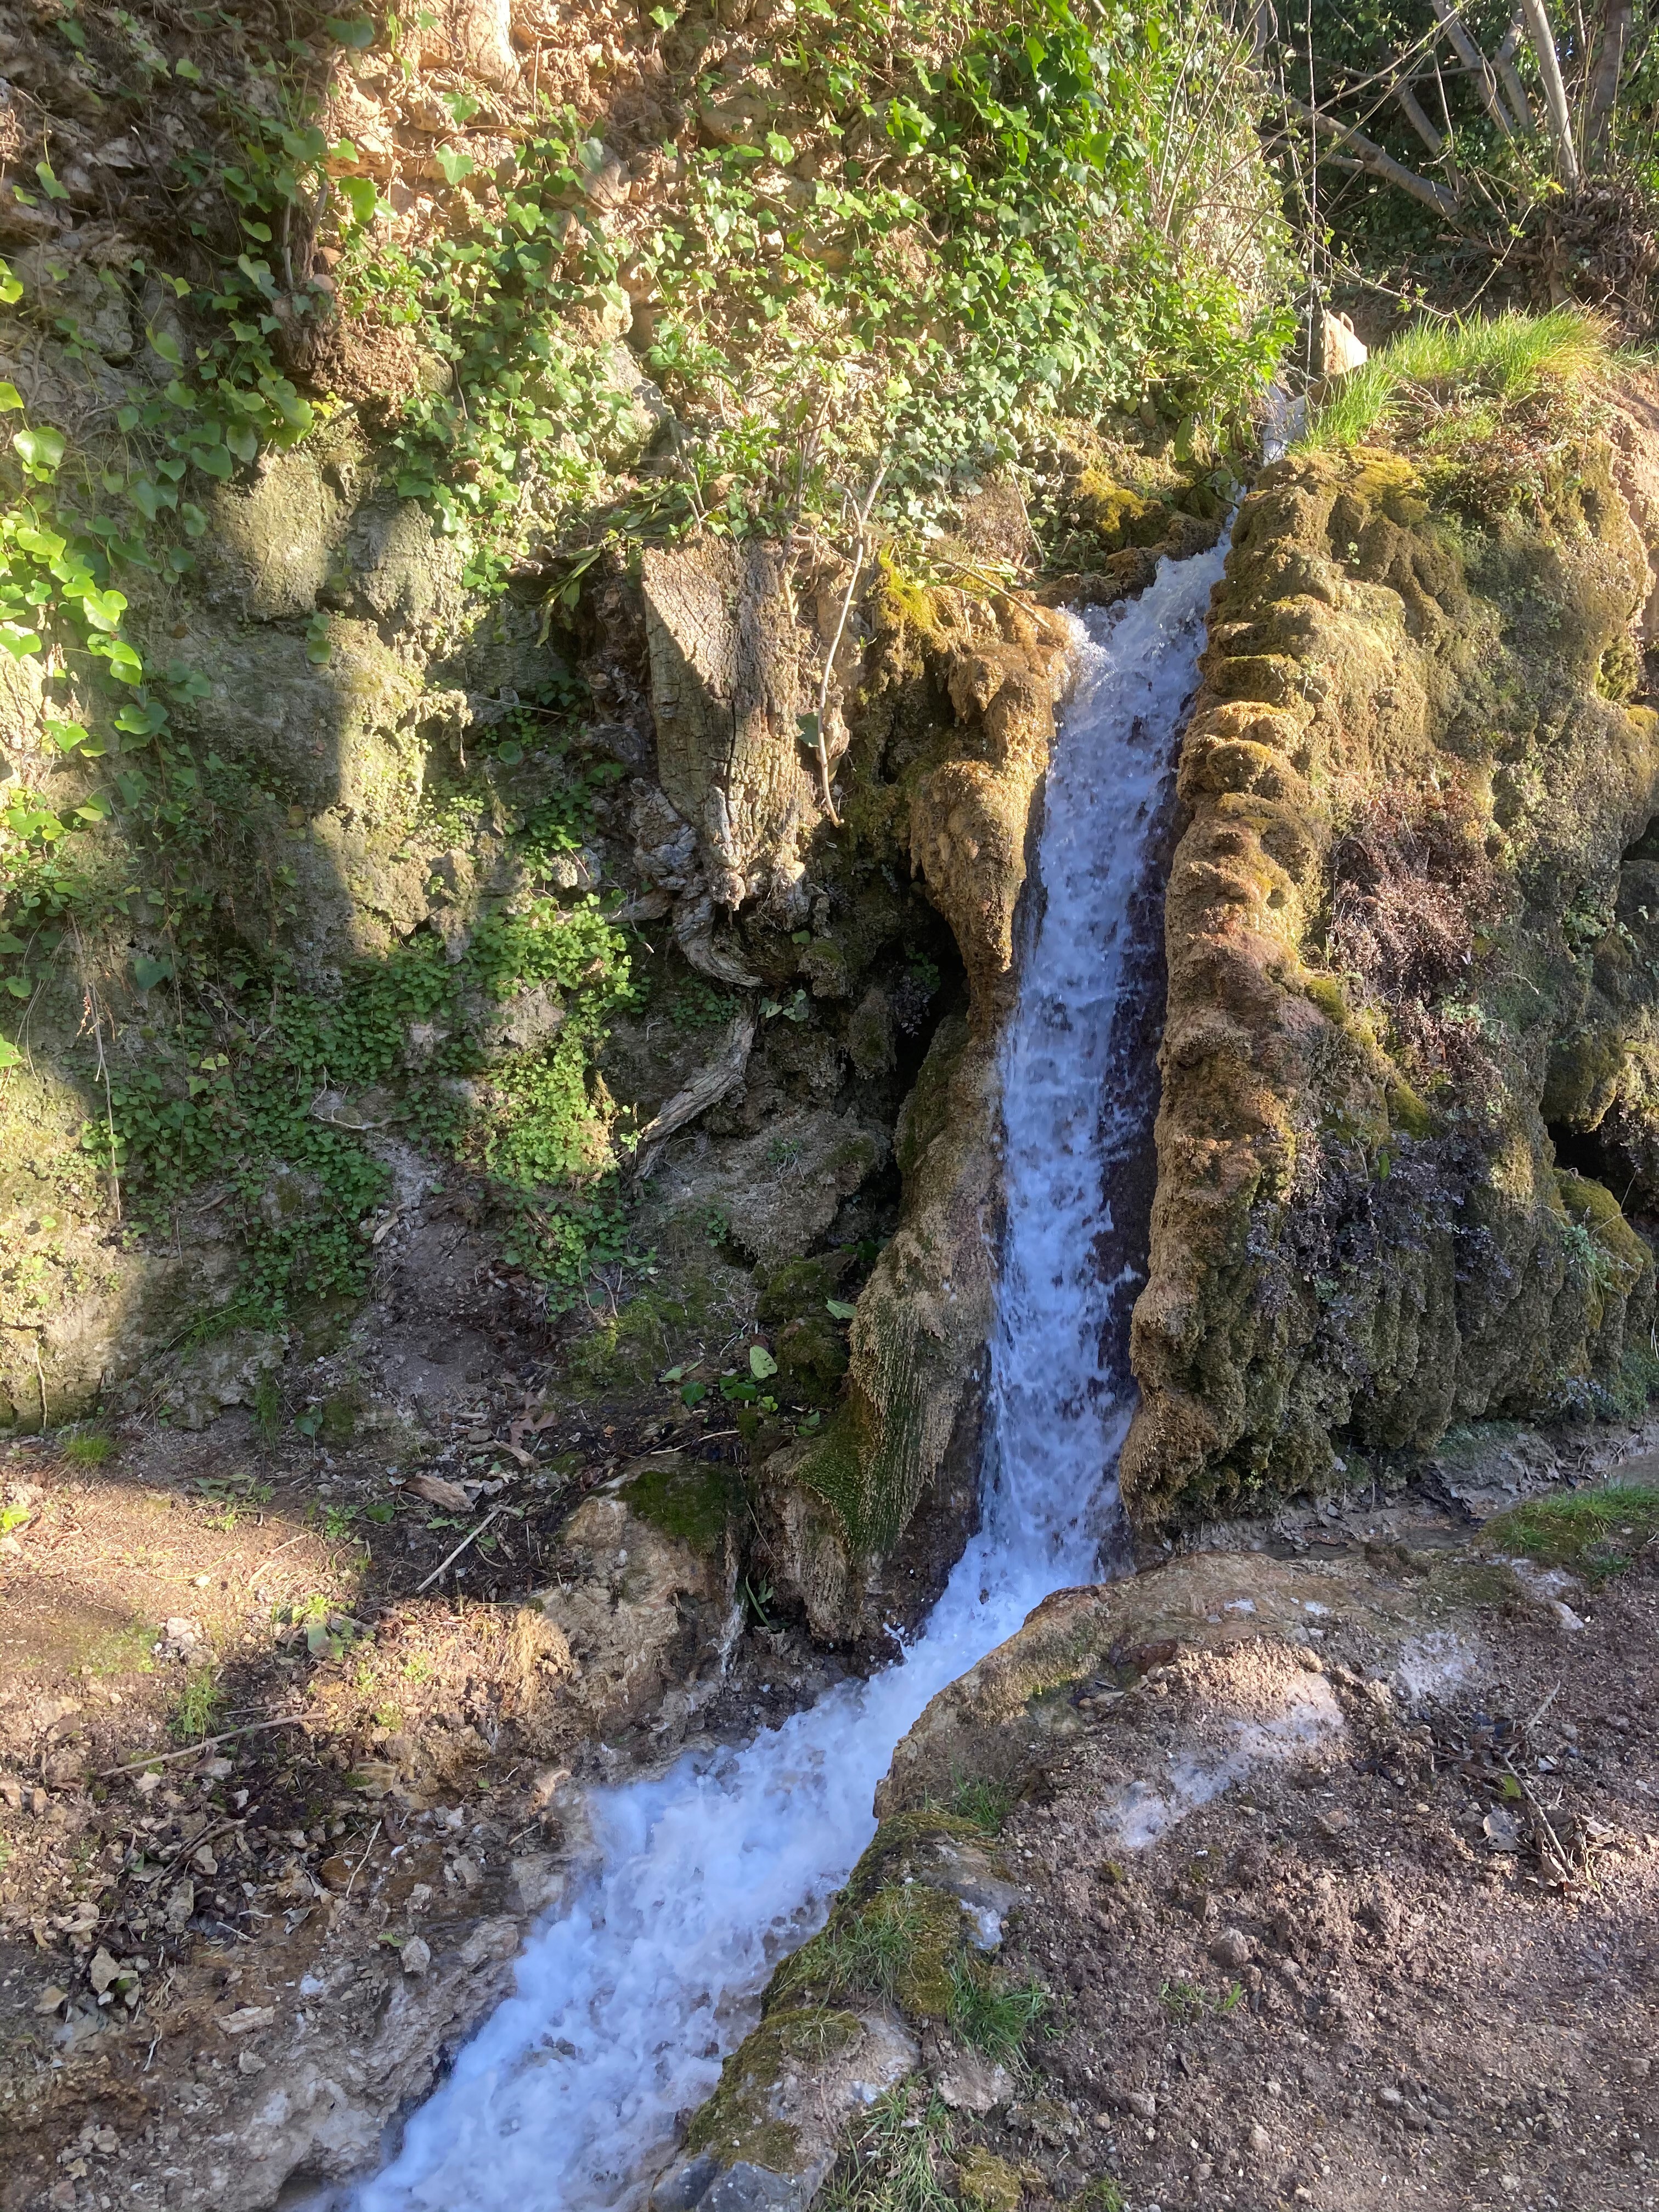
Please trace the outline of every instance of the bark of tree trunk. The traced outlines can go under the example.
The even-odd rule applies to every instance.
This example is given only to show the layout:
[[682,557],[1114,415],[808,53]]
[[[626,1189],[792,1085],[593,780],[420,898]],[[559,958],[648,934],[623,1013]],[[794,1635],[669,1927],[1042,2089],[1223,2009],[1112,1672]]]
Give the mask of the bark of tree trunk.
[[1571,125],[1554,40],[1543,0],[1521,0],[1525,27],[1540,67],[1550,133],[1556,148],[1558,167],[1563,183],[1572,188],[1579,182],[1579,170]]

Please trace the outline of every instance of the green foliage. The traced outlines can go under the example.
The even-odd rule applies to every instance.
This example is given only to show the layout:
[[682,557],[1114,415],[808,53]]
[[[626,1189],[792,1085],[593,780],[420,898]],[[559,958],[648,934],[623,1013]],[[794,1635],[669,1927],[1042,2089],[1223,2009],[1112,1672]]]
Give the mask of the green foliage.
[[1516,1552],[1546,1566],[1567,1568],[1597,1586],[1629,1568],[1638,1554],[1659,1537],[1659,1485],[1618,1485],[1535,1498],[1518,1505],[1488,1523],[1486,1536],[1498,1552]]
[[[83,1124],[83,1149],[122,1179],[131,1233],[161,1234],[187,1194],[213,1181],[228,1182],[248,1256],[237,1310],[243,1321],[270,1321],[301,1300],[359,1291],[371,1261],[364,1228],[386,1193],[386,1173],[357,1125],[397,1124],[433,1146],[451,1148],[491,1178],[510,1218],[512,1256],[532,1273],[573,1295],[591,1265],[624,1240],[609,1137],[615,1115],[589,1078],[609,1009],[629,1002],[625,944],[590,898],[568,910],[538,902],[525,914],[486,920],[462,963],[450,964],[438,939],[424,937],[344,971],[336,994],[325,1000],[280,965],[259,980],[244,975],[177,1000],[164,1055],[106,1078],[106,1111]],[[500,1000],[538,984],[560,991],[568,1015],[552,1043],[486,1069],[464,1019],[469,994]],[[423,1068],[409,1069],[409,1028],[416,1023],[435,1024],[447,1040]],[[272,1430],[279,1410],[274,1401],[255,1413]]]
[[61,1447],[64,1456],[74,1465],[83,1467],[94,1467],[103,1464],[114,1455],[117,1447],[114,1439],[106,1431],[92,1429],[81,1431],[65,1438]]
[[1018,1984],[1010,1982],[973,1954],[965,1953],[952,1960],[950,1969],[951,1984],[951,2021],[963,2038],[992,2061],[1006,2064],[1018,2061],[1032,2029],[1049,2008],[1048,1995],[1035,1979]]
[[956,2197],[947,2185],[946,2162],[956,2146],[951,2112],[930,2089],[915,2094],[903,2083],[874,2100],[825,2188],[822,2201],[830,2212],[954,2212]]
[[[1064,0],[1037,0],[1012,21],[987,27],[959,0],[860,1],[813,19],[775,59],[794,137],[757,126],[754,143],[675,147],[684,189],[633,256],[657,295],[646,363],[676,411],[672,467],[639,465],[653,432],[604,351],[578,334],[596,313],[631,313],[615,242],[592,205],[604,148],[570,111],[520,143],[498,215],[398,252],[363,235],[340,270],[350,308],[413,328],[452,376],[407,404],[392,439],[400,490],[427,500],[469,549],[471,580],[491,583],[532,534],[560,547],[567,605],[605,541],[702,526],[721,532],[786,528],[804,512],[837,515],[843,483],[889,456],[885,514],[919,527],[985,468],[1013,459],[1058,416],[1134,406],[1150,394],[1175,413],[1242,417],[1286,338],[1280,227],[1251,131],[1260,94],[1243,45],[1201,0],[1082,9]],[[471,162],[456,153],[448,182],[464,194]]]
[[1352,447],[1386,433],[1413,401],[1443,414],[1447,408],[1466,409],[1484,398],[1508,407],[1545,390],[1568,391],[1607,366],[1609,349],[1596,319],[1577,308],[1562,307],[1536,316],[1512,311],[1482,319],[1422,322],[1389,343],[1339,383],[1312,414],[1303,443],[1322,450]]
[[212,1732],[225,1707],[225,1695],[217,1680],[216,1670],[210,1665],[191,1669],[169,1716],[168,1726],[175,1739],[181,1743],[197,1742]]

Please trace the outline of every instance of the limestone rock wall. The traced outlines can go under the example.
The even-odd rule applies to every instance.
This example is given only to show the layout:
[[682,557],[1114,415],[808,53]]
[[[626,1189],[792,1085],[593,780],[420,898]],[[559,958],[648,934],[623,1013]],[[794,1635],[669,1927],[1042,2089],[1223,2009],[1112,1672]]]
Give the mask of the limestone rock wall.
[[1123,1458],[1124,1492],[1142,1526],[1362,1477],[1370,1456],[1431,1443],[1453,1421],[1595,1410],[1643,1395],[1651,1382],[1652,1255],[1639,1223],[1646,1188],[1620,1167],[1649,1159],[1650,978],[1659,948],[1659,905],[1646,905],[1646,836],[1659,792],[1659,726],[1630,699],[1632,625],[1649,592],[1648,554],[1603,441],[1590,440],[1559,467],[1547,492],[1493,521],[1392,452],[1291,458],[1266,472],[1240,514],[1180,775],[1187,823],[1168,886],[1169,1000],[1150,1279],[1134,1315],[1133,1358],[1143,1398]]

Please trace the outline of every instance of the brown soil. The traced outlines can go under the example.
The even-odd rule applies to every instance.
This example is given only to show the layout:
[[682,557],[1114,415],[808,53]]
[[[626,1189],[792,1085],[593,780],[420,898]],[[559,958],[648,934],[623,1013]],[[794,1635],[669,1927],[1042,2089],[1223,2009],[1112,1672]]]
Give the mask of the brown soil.
[[[611,1478],[626,1447],[707,1427],[562,1404],[555,1423],[516,1385],[476,1393],[447,1420],[428,1407],[428,1470],[471,1495],[468,1507],[428,1502],[387,1470],[381,1452],[295,1440],[270,1449],[238,1411],[198,1437],[133,1424],[106,1463],[78,1466],[52,1442],[23,1440],[0,1460],[0,2207],[100,2212],[112,2202],[252,2208],[374,2164],[382,2128],[428,2091],[456,2044],[504,1991],[526,1931],[584,1863],[586,1831],[566,1785],[672,1753],[679,1740],[592,1695],[607,1654],[577,1669],[526,1596],[569,1569],[557,1532],[574,1504]],[[823,1686],[823,1667],[787,1633],[752,1621],[697,1725],[705,1735],[746,1735]],[[447,1572],[428,1578],[492,1508],[501,1516]],[[691,1435],[691,1448],[715,1457],[731,1443]],[[227,2132],[244,2139],[247,2154],[226,2166]]]
[[[1079,1708],[1084,1725],[1008,1820],[1003,1845],[1030,1893],[1012,1924],[1004,1963],[1054,1993],[1050,2039],[1033,2044],[1034,2072],[1004,2116],[957,2130],[959,2161],[977,2141],[1024,2172],[1028,2199],[1067,2201],[1093,2182],[1092,2212],[1124,2202],[1133,2208],[1316,2207],[1365,2212],[1384,2204],[1634,2212],[1659,2200],[1659,1559],[1651,1543],[1632,1569],[1589,1600],[1572,1586],[1583,1629],[1566,1627],[1549,1604],[1476,1606],[1466,1632],[1425,1638],[1419,1662],[1376,1672],[1376,1639],[1339,1620],[1302,1646],[1275,1638],[1178,1654],[1120,1696],[1106,1686]],[[1154,1796],[1173,1808],[1160,1834],[1136,1847]],[[1391,1563],[1395,1579],[1421,1571],[1404,1552]],[[1233,1768],[1234,1781],[1205,1803],[1194,1800]]]

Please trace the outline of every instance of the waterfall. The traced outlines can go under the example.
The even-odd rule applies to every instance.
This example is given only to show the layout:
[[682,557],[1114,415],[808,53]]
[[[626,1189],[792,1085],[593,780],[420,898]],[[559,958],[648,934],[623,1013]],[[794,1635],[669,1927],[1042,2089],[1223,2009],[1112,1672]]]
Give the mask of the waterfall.
[[593,1793],[590,1807],[601,1868],[568,1911],[534,1936],[517,1964],[517,1986],[459,2055],[451,2075],[411,2120],[395,2163],[356,2193],[356,2212],[634,2212],[667,2155],[675,2118],[714,2088],[720,2059],[752,2026],[770,1966],[816,1929],[874,1828],[871,1801],[896,1745],[933,1695],[1009,1635],[1053,1589],[1094,1579],[1117,1543],[1116,1454],[1132,1405],[1123,1350],[1139,1256],[1127,1241],[1138,1210],[1128,1168],[1143,1150],[1156,1102],[1139,993],[1162,902],[1139,896],[1166,818],[1170,781],[1224,544],[1209,555],[1161,568],[1140,599],[1078,623],[1076,678],[1047,781],[1038,874],[1004,1062],[1006,1217],[993,1358],[982,1523],[925,1627],[896,1662],[866,1682],[846,1684],[741,1748],[691,1751],[662,1777]]

